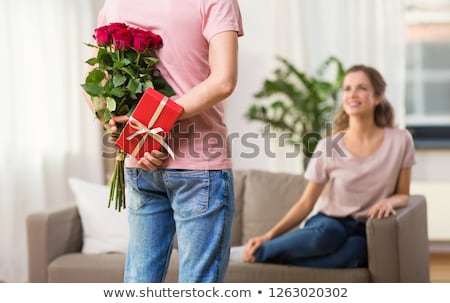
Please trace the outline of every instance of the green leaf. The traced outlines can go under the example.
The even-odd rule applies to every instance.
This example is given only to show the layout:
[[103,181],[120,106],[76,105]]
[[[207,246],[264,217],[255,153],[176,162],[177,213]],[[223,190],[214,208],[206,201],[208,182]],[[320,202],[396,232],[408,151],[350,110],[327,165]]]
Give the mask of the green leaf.
[[95,108],[98,108],[100,105],[100,101],[101,99],[99,97],[95,96],[96,97],[92,97],[92,99],[91,99],[93,103]]
[[97,58],[96,57],[92,57],[94,58],[91,58],[84,62],[87,63],[89,65],[93,66],[97,64],[98,62]]
[[120,74],[118,74],[113,77],[113,81],[114,87],[118,87],[122,85],[126,82],[127,78],[124,76]]
[[126,114],[129,116],[131,116],[135,109],[138,103],[136,101],[131,107]]
[[130,65],[132,63],[129,59],[125,58],[121,60],[121,62],[123,65],[124,66]]
[[135,62],[137,58],[137,53],[135,51],[131,51],[131,50],[127,52],[126,53],[125,55],[127,59],[131,62]]
[[97,69],[95,69],[91,71],[86,78],[86,84],[99,84],[105,79],[105,75],[104,71]]
[[130,92],[136,94],[134,93],[142,92],[142,86],[139,80],[137,79],[131,79],[128,83],[127,88]]
[[106,53],[100,58],[102,59],[98,61],[100,61],[106,65],[106,66],[113,67],[114,65],[114,60],[112,59],[111,54],[107,53]]
[[96,48],[100,48],[98,46],[90,43],[84,43],[86,46]]
[[164,95],[168,97],[175,95],[175,91],[173,89],[167,82],[163,77],[159,76],[154,76],[152,81],[154,88],[155,89],[160,92]]
[[111,93],[111,95],[116,97],[121,98],[124,96],[125,96],[126,92],[127,92],[125,88],[119,87],[115,88],[113,88],[110,93]]
[[144,90],[147,90],[149,88],[154,88],[154,86],[152,82],[153,81],[147,80],[149,81],[145,81],[144,86]]
[[128,105],[127,104],[123,104],[125,105],[122,105],[116,113],[118,115],[125,115],[129,114],[129,112],[130,110]]
[[114,62],[113,67],[113,69],[118,70],[122,69],[124,66],[122,62]]
[[[253,96],[260,102],[264,102],[264,106],[251,105],[247,111],[246,116],[249,120],[268,123],[274,128],[292,133],[296,137],[294,141],[301,142],[301,138],[310,133],[320,133],[325,126],[324,121],[332,121],[332,115],[335,110],[344,75],[344,69],[341,63],[336,57],[330,56],[321,66],[316,75],[310,75],[298,69],[285,58],[276,57],[281,66],[274,70],[271,77],[263,81],[262,86]],[[330,81],[321,79],[322,74],[326,68],[330,68],[333,64],[337,68],[336,77]]]
[[104,94],[105,92],[104,88],[101,86],[97,84],[87,83],[89,84],[85,84],[81,85],[86,92],[87,93],[91,96],[99,96]]
[[107,97],[106,99],[106,103],[107,107],[111,112],[116,110],[116,103],[115,99],[111,98],[112,97]]
[[158,89],[159,92],[165,96],[170,97],[174,95],[175,95],[175,94],[172,88],[170,87],[166,87]]
[[103,108],[96,111],[97,118],[98,117],[104,124],[107,123],[108,123],[112,116],[110,110],[107,108]]
[[132,70],[132,69],[124,67],[125,68],[120,69],[127,74],[133,79],[137,78],[136,77],[136,75],[135,71]]
[[144,61],[147,65],[152,66],[156,64],[160,61],[158,58],[152,57],[146,57],[145,56]]

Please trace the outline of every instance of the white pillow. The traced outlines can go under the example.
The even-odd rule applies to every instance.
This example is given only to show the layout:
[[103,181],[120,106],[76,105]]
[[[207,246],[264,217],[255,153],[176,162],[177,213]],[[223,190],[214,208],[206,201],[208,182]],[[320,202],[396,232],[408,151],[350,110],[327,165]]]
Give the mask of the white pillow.
[[80,216],[83,229],[83,242],[82,253],[91,254],[117,252],[126,254],[128,241],[129,232],[126,209],[122,209],[120,213],[114,209],[114,201],[108,209],[109,186],[92,183],[75,178],[69,178],[69,185],[75,196]]
[[236,247],[231,247],[230,254],[230,262],[244,263],[243,262],[245,246],[234,246]]

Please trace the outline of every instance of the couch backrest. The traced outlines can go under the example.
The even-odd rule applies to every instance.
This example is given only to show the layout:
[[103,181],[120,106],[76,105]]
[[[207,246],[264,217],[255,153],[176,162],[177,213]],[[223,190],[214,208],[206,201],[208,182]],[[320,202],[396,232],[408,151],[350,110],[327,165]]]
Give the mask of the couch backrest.
[[284,214],[298,201],[307,183],[302,174],[295,174],[283,173],[255,170],[234,170],[235,198],[236,209],[233,226],[232,245],[235,246],[245,244],[249,238],[263,234],[281,219]]

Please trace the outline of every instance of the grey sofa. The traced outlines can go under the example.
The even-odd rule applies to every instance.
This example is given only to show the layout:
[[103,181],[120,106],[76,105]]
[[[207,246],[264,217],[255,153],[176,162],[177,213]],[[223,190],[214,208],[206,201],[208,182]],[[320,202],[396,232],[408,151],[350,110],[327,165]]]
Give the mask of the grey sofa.
[[[398,210],[397,215],[383,219],[372,219],[367,222],[367,231],[369,262],[368,268],[348,269],[331,269],[311,268],[271,264],[251,264],[239,262],[230,262],[225,282],[413,282],[429,282],[429,265],[427,227],[426,202],[424,196],[412,196],[408,206]],[[76,206],[69,206],[64,208],[31,214],[27,219],[29,271],[29,282],[122,282],[125,256],[121,254],[105,254],[89,255],[81,253],[83,229]],[[298,199],[307,183],[302,175],[252,170],[243,170],[234,172],[236,211],[233,226],[232,244],[237,247],[243,244],[251,237],[263,233],[275,223]],[[174,250],[166,282],[177,282],[177,254]]]

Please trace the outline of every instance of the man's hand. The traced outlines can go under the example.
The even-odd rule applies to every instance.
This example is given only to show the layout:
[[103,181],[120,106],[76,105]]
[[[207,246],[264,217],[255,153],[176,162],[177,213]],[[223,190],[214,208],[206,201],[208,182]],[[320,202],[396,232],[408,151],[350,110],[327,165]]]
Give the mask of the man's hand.
[[142,158],[138,160],[138,166],[143,169],[146,170],[155,170],[164,166],[165,163],[168,158],[168,154],[157,150],[154,150],[150,152],[146,152]]
[[130,116],[124,115],[120,115],[122,116],[115,116],[111,118],[109,122],[103,125],[104,129],[108,131],[111,135],[110,137],[109,135],[108,141],[111,143],[115,143],[117,139],[117,134],[118,130],[117,125],[119,123],[125,124],[128,120]]

